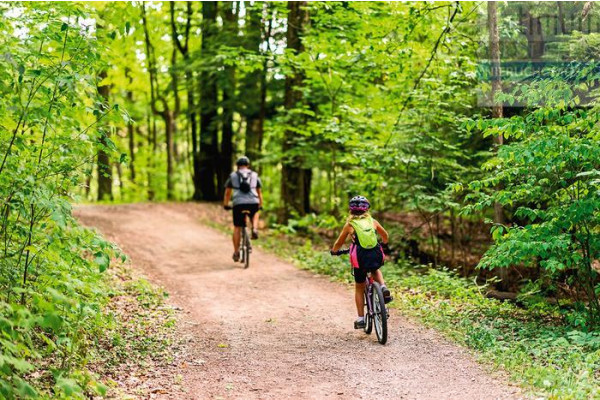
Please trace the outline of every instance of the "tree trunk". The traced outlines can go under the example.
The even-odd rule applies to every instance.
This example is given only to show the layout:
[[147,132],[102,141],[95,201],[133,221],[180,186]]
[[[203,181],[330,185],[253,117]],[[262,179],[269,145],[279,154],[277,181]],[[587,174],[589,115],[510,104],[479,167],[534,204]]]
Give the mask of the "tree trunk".
[[134,161],[135,163],[135,130],[133,124],[129,123],[127,128],[128,130],[129,149],[130,157],[130,178],[133,184],[135,183],[136,177],[135,166]]
[[[130,178],[133,184],[136,180],[135,161],[135,131],[133,123],[129,122],[127,126],[128,145],[129,149],[130,163]],[[129,105],[133,107],[133,92],[130,90],[128,90],[126,95]],[[130,83],[134,79],[129,75],[129,71],[130,70],[126,69],[126,76],[129,76]]]
[[167,199],[172,200],[175,198],[174,193],[174,183],[173,179],[174,171],[174,138],[176,130],[176,115],[174,111],[166,110],[161,114],[165,123],[166,135],[167,159]]
[[163,100],[166,131],[167,159],[167,199],[172,201],[175,197],[174,190],[174,167],[176,150],[175,145],[175,139],[177,132],[177,119],[180,109],[180,101],[178,91],[178,77],[176,69],[177,51],[174,47],[172,52],[170,73],[171,77],[171,88],[174,98],[174,110],[170,110],[166,99]]
[[[98,201],[107,200],[113,200],[112,185],[112,167],[108,153],[106,150],[108,144],[109,134],[108,129],[102,129],[99,141],[99,147],[97,155],[98,190],[97,197]],[[106,104],[109,100],[110,85],[98,86],[98,92]],[[106,71],[102,71],[99,75],[100,80],[101,80],[107,77]]]
[[189,53],[189,41],[193,11],[192,2],[186,2],[186,21],[184,39],[183,44],[179,38],[179,33],[176,26],[175,9],[176,2],[170,2],[170,8],[172,35],[172,39],[176,47],[180,52],[184,60],[185,66],[185,79],[187,95],[187,117],[191,132],[192,175],[192,180],[194,188],[192,199],[197,201],[202,199],[201,192],[200,155],[198,131],[196,103],[194,93],[194,75],[189,63],[190,58]]
[[558,13],[558,25],[560,29],[560,33],[562,34],[566,34],[567,32],[565,22],[564,10],[563,9],[562,1],[557,1]]
[[148,188],[147,192],[148,196],[148,200],[153,201],[155,198],[155,193],[153,185],[154,161],[154,157],[156,152],[157,146],[156,121],[153,115],[152,116],[149,112],[147,116],[148,134],[148,147],[153,151],[148,150],[148,157],[147,174]]
[[[150,103],[151,108],[154,115],[160,115],[163,119],[165,123],[167,155],[167,199],[171,200],[174,199],[174,184],[173,180],[174,162],[174,136],[176,132],[176,118],[179,107],[179,102],[177,90],[177,76],[175,71],[176,51],[177,50],[173,49],[170,69],[172,90],[175,98],[175,110],[171,110],[169,106],[168,100],[158,87],[159,83],[157,77],[157,65],[155,57],[154,48],[151,41],[145,9],[145,5],[143,3],[141,8],[146,52],[150,82],[150,92],[151,96]],[[154,121],[153,132],[153,147],[156,151],[156,126]],[[162,103],[162,109],[158,109],[157,102]]]
[[545,51],[545,43],[543,33],[541,20],[539,17],[533,16],[529,10],[525,10],[524,17],[521,21],[521,25],[525,28],[524,30],[528,43],[528,55],[535,69],[541,68],[540,63]]
[[[235,94],[236,87],[235,74],[235,68],[232,66],[225,66],[224,71],[224,79],[220,80],[222,83],[222,108],[223,112],[222,117],[222,128],[221,149],[219,161],[219,169],[217,182],[219,194],[221,196],[224,187],[225,181],[231,171],[233,154],[233,119],[236,101]],[[236,46],[238,25],[237,22],[237,16],[234,12],[234,2],[224,3],[225,7],[223,11],[223,25],[225,43],[230,46]]]
[[[201,196],[201,200],[214,201],[218,199],[216,184],[218,153],[218,136],[217,107],[218,97],[216,75],[214,71],[203,70],[201,74],[200,91],[201,110],[200,143],[200,164],[199,168]],[[217,2],[202,2],[202,18],[202,56],[205,61],[213,58],[217,27],[216,23],[217,11]]]
[[[503,114],[503,107],[502,103],[497,103],[495,99],[496,93],[501,92],[502,88],[500,62],[499,35],[497,21],[498,16],[497,9],[497,4],[495,1],[487,2],[488,8],[488,23],[489,35],[490,57],[490,64],[492,69],[491,78],[492,82],[491,89],[492,113],[492,118],[502,118]],[[494,224],[506,224],[503,208],[501,204],[496,202],[494,205]],[[508,284],[508,268],[499,268],[497,276],[500,280],[498,287],[501,290],[507,290]],[[503,136],[499,135],[493,138],[496,148],[503,144]]]
[[[262,100],[262,87],[263,77],[266,72],[266,67],[262,70],[258,69],[246,74],[245,78],[242,83],[243,99],[243,115],[246,121],[245,144],[245,153],[252,161],[259,157],[262,133],[261,108],[263,107]],[[259,54],[260,52],[260,46],[263,40],[261,36],[263,3],[257,2],[247,8],[245,37],[244,46],[246,50]]]
[[[266,42],[267,48],[264,55],[263,66],[261,73],[260,100],[260,106],[258,124],[255,128],[256,135],[258,140],[257,151],[258,155],[262,153],[264,130],[264,123],[267,113],[267,105],[266,101],[267,95],[267,85],[268,63],[268,57],[271,53],[270,43],[270,39],[272,36],[274,15],[270,16],[267,31],[264,40]],[[269,12],[269,4],[265,2],[267,10]]]
[[[301,157],[291,152],[295,147],[297,141],[295,132],[291,130],[285,130],[282,146],[283,154],[281,184],[281,195],[283,206],[283,212],[281,218],[283,222],[287,221],[293,212],[303,215],[310,211],[310,186],[312,175],[311,170],[303,168],[303,161]],[[298,2],[288,2],[287,37],[287,48],[292,50],[297,54],[304,51],[301,36],[308,21],[308,14],[305,1]],[[293,115],[292,110],[301,104],[303,100],[301,88],[304,80],[303,72],[293,68],[292,72],[286,77],[285,88],[284,105],[289,117],[288,124],[299,125],[303,123],[298,117]]]

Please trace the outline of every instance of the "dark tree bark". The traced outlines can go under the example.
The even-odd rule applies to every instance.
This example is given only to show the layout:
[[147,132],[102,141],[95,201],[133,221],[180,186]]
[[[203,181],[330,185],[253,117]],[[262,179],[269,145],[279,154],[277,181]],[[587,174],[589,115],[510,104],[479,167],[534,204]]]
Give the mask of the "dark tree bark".
[[[489,36],[490,58],[490,64],[492,69],[491,78],[492,82],[491,89],[492,113],[492,118],[503,118],[503,106],[501,102],[496,102],[495,97],[497,93],[502,91],[502,85],[501,78],[499,36],[497,21],[498,21],[497,3],[492,1],[487,3],[488,9],[488,24]],[[494,205],[494,223],[504,225],[506,222],[503,208],[501,204],[496,202]],[[507,290],[508,284],[508,268],[499,268],[497,274],[500,281],[498,286],[500,290]],[[503,144],[504,139],[502,135],[494,136],[494,143],[497,148]]]
[[[265,66],[263,63],[263,70],[258,69],[247,74],[242,83],[242,88],[244,95],[242,99],[243,103],[242,113],[246,121],[245,144],[245,153],[251,160],[255,160],[260,155],[260,144],[262,140],[263,130],[263,122],[264,114],[263,110],[264,106],[262,99],[263,82],[266,72]],[[260,54],[260,46],[263,40],[261,32],[262,30],[262,17],[263,3],[257,2],[247,8],[244,45],[245,49]]]
[[[135,161],[135,131],[133,123],[129,122],[127,126],[128,145],[129,149],[130,163],[129,170],[130,168],[130,178],[133,184],[136,180]],[[127,90],[126,97],[130,105],[133,105],[134,102],[133,93],[131,90]],[[134,79],[129,75],[129,69],[126,69],[125,72],[126,77],[129,77],[130,84]]]
[[530,59],[534,64],[534,67],[541,61],[545,51],[545,44],[541,19],[531,14],[530,10],[526,10],[521,21],[521,25],[525,28],[524,30],[528,43],[528,55]]
[[[237,103],[235,93],[236,88],[235,67],[231,66],[225,66],[223,79],[219,80],[222,82],[222,129],[221,146],[217,184],[219,192],[219,197],[221,197],[225,182],[227,177],[231,171],[233,154],[233,118],[235,110],[235,106]],[[224,3],[223,16],[223,35],[224,42],[229,46],[236,46],[238,29],[237,16],[234,11],[235,2]]]
[[[260,100],[260,106],[258,124],[256,127],[255,132],[257,132],[258,141],[257,148],[257,154],[262,154],[264,131],[264,124],[267,114],[267,104],[266,100],[267,96],[267,85],[268,63],[269,62],[268,58],[271,53],[270,42],[270,38],[272,37],[273,27],[273,21],[275,16],[274,14],[269,18],[268,27],[264,39],[266,43],[267,47],[266,53],[264,54],[263,67],[261,73]],[[265,7],[269,10],[269,4],[265,3]]]
[[[303,159],[293,151],[297,144],[295,131],[287,129],[284,135],[282,146],[283,154],[281,182],[281,193],[283,208],[281,217],[282,221],[287,221],[293,212],[303,215],[310,211],[310,187],[312,175],[310,169],[303,168]],[[308,22],[308,14],[305,1],[288,2],[287,35],[287,48],[292,50],[297,54],[303,52],[302,34]],[[285,87],[284,106],[290,116],[287,124],[298,125],[304,123],[297,116],[293,116],[292,110],[301,105],[303,101],[303,97],[301,89],[304,79],[302,71],[294,69],[286,78]]]
[[[218,197],[218,192],[216,187],[218,153],[218,131],[217,110],[218,96],[216,74],[212,69],[205,68],[201,73],[200,84],[201,117],[200,136],[200,165],[199,170],[200,178],[201,200],[216,201]],[[216,23],[217,11],[217,2],[202,2],[202,9],[202,58],[207,61],[214,57],[214,48],[217,37],[217,27]]]
[[176,23],[175,14],[175,2],[170,2],[170,9],[172,33],[172,38],[175,45],[183,57],[185,65],[185,80],[187,95],[187,115],[188,123],[190,128],[192,161],[192,180],[194,188],[192,199],[197,201],[202,199],[201,193],[200,152],[198,129],[197,108],[194,87],[195,87],[193,70],[189,66],[190,57],[189,48],[189,43],[191,24],[193,13],[192,2],[186,2],[186,17],[185,32],[183,36],[183,44],[179,39],[179,34]]
[[157,135],[156,120],[151,110],[147,115],[148,138],[148,147],[152,149],[152,155],[148,157],[147,174],[147,188],[148,200],[153,201],[155,198],[155,192],[153,184],[154,155],[156,154],[157,148]]
[[[161,116],[165,124],[167,155],[167,199],[171,200],[174,199],[174,183],[173,179],[174,165],[174,138],[176,131],[176,126],[177,108],[179,103],[178,99],[177,90],[174,91],[176,110],[171,110],[168,102],[164,94],[159,91],[158,85],[156,61],[153,46],[150,39],[148,24],[144,4],[142,4],[142,21],[144,32],[145,43],[150,79],[150,87],[151,99],[150,104],[153,114]],[[177,88],[176,75],[174,69],[176,51],[174,48],[172,58],[172,64],[170,69],[172,85]],[[157,102],[162,103],[162,109],[158,109]],[[156,130],[154,127],[154,135],[156,135]]]
[[563,5],[561,1],[557,1],[558,13],[558,25],[561,34],[566,34],[567,32],[565,22],[565,18],[564,14]]
[[[112,183],[112,167],[109,155],[106,149],[108,143],[109,133],[108,129],[103,129],[99,141],[99,146],[97,156],[98,189],[97,198],[99,201],[106,200],[113,200]],[[106,104],[109,100],[110,89],[109,85],[98,86],[98,93]],[[99,79],[101,80],[107,77],[106,70],[99,73]]]

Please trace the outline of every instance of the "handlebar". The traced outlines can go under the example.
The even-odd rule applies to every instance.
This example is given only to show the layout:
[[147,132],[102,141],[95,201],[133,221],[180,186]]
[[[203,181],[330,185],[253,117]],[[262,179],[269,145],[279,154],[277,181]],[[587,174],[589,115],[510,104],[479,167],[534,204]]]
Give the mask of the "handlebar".
[[340,249],[342,250],[334,251],[330,251],[330,254],[334,256],[340,256],[344,254],[349,254],[350,250],[351,249]]
[[[233,210],[233,207],[228,205],[224,205],[223,207],[226,211],[230,211]],[[263,207],[261,206],[259,206],[259,210],[263,210]]]

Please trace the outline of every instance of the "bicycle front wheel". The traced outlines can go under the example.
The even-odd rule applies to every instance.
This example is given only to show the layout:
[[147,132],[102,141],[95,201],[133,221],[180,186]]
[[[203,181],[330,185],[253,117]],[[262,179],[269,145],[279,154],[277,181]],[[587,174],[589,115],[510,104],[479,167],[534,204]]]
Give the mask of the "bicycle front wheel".
[[380,344],[385,344],[387,341],[387,311],[385,305],[384,298],[380,284],[377,282],[373,283],[372,299],[373,313],[373,317],[377,339]]

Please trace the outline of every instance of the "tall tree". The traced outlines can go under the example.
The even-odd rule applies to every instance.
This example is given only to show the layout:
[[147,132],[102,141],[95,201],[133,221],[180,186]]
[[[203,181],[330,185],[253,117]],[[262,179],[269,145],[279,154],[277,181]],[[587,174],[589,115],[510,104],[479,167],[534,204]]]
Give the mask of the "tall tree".
[[[219,191],[223,190],[224,184],[232,166],[233,150],[233,120],[236,102],[236,74],[235,67],[231,65],[226,65],[223,70],[223,78],[219,80],[222,87],[222,129],[218,176],[217,182]],[[222,42],[232,47],[237,45],[238,28],[237,17],[235,10],[235,6],[236,2],[223,3],[223,25]]]
[[[127,125],[128,146],[129,150],[130,162],[130,178],[133,184],[136,180],[135,161],[135,131],[133,122],[129,121]],[[126,97],[130,106],[134,103],[133,91],[129,88],[126,93]],[[130,85],[133,81],[133,78],[130,73],[130,69],[126,68],[125,73],[126,79],[127,77]]]
[[201,123],[200,130],[200,164],[199,168],[201,196],[201,200],[214,201],[218,199],[218,192],[216,187],[218,152],[218,129],[217,112],[218,96],[216,74],[212,65],[215,54],[215,49],[218,33],[217,20],[218,2],[202,2],[202,9],[202,70],[200,80]]
[[534,68],[538,69],[542,67],[539,64],[545,51],[545,42],[544,38],[541,18],[533,14],[531,9],[526,8],[520,22],[524,29],[524,31],[528,44],[528,55],[530,59],[534,64]]
[[[98,200],[113,200],[112,183],[112,167],[109,155],[106,148],[107,148],[109,141],[109,131],[107,126],[102,128],[97,156],[98,189],[97,196]],[[102,86],[98,85],[98,92],[105,105],[109,103],[110,86],[104,83]],[[107,74],[106,70],[102,70],[99,75],[100,81],[106,78]]]
[[[259,155],[263,132],[263,120],[264,116],[261,112],[262,108],[262,95],[263,79],[266,73],[266,69],[263,63],[263,68],[254,70],[248,73],[244,78],[242,84],[242,88],[244,95],[242,98],[242,112],[246,122],[245,143],[245,153],[252,160],[256,159]],[[263,3],[256,2],[247,8],[246,15],[244,45],[245,49],[256,54],[260,54],[260,47],[263,40],[262,35],[262,21]]]
[[[175,198],[174,187],[174,137],[176,133],[176,120],[179,104],[178,100],[176,74],[174,70],[174,66],[176,59],[176,49],[172,49],[172,54],[170,70],[171,78],[171,88],[175,97],[175,109],[171,109],[165,92],[161,91],[159,86],[156,57],[154,48],[150,36],[145,6],[142,2],[142,21],[145,40],[146,56],[148,63],[148,68],[150,79],[150,106],[153,113],[163,118],[165,126],[167,156],[167,199],[171,200]],[[159,108],[157,103],[161,104],[162,108]]]
[[[286,76],[285,87],[284,105],[289,117],[287,122],[288,126],[284,134],[282,146],[283,155],[281,181],[281,195],[283,206],[282,220],[287,220],[293,212],[303,215],[310,211],[310,188],[312,176],[312,170],[304,168],[302,158],[295,149],[298,142],[297,134],[291,126],[302,124],[304,118],[294,111],[297,107],[302,106],[303,100],[302,88],[304,80],[304,72],[292,63],[291,72]],[[302,36],[309,20],[306,0],[296,2],[288,2],[287,33],[287,49],[296,56],[304,51]]]
[[182,56],[184,62],[185,76],[185,84],[187,96],[187,110],[186,110],[191,139],[192,169],[192,178],[194,190],[192,197],[193,200],[202,200],[201,192],[200,151],[198,132],[197,109],[195,94],[194,74],[191,65],[190,48],[189,44],[191,27],[193,14],[193,2],[186,2],[186,18],[185,27],[183,35],[183,41],[179,39],[180,35],[177,27],[175,14],[177,2],[170,2],[170,15],[172,39],[176,48],[177,48]]
[[[503,118],[503,107],[502,103],[496,101],[496,94],[502,91],[500,60],[501,62],[498,25],[498,15],[497,4],[494,0],[487,3],[488,13],[489,46],[490,50],[491,82],[491,90],[490,99],[492,103],[492,118]],[[504,225],[506,221],[503,208],[499,202],[494,202],[494,224]],[[498,276],[500,280],[499,289],[507,290],[508,280],[508,270],[505,268],[498,268]],[[494,136],[494,141],[496,148],[502,145],[504,141],[503,134]]]

